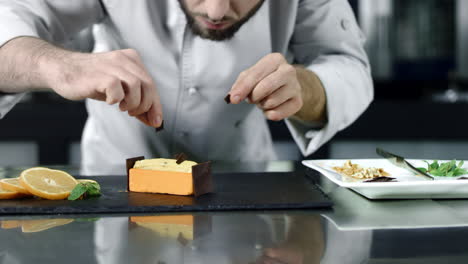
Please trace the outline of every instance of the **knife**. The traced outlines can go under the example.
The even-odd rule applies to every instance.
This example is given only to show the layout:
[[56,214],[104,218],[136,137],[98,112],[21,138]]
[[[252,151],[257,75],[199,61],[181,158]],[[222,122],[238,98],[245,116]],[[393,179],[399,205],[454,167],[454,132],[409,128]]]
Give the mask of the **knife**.
[[418,169],[413,166],[402,157],[388,152],[380,148],[376,148],[376,153],[381,156],[385,158],[393,164],[399,167],[410,171],[418,175],[424,176],[426,178],[430,180],[434,180],[434,177],[428,174],[418,170]]

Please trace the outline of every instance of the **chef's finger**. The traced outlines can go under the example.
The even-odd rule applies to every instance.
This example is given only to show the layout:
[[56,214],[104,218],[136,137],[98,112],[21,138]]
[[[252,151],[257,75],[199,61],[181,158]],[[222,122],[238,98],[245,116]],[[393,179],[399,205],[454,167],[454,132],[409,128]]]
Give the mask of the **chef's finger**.
[[141,99],[142,82],[138,77],[127,71],[121,68],[115,67],[117,68],[112,69],[113,74],[120,79],[125,93],[125,97],[123,101],[119,105],[121,111],[131,111],[135,109],[140,105]]
[[279,121],[291,116],[298,112],[302,107],[303,103],[301,98],[298,96],[289,100],[277,107],[273,109],[264,111],[265,116],[270,120],[275,121]]
[[152,126],[157,128],[161,126],[163,121],[163,115],[161,106],[158,102],[158,104],[156,104],[154,102],[149,111],[142,115],[146,115],[146,117],[148,121],[151,125]]
[[163,121],[163,113],[159,95],[156,89],[156,91],[152,96],[151,105],[148,111],[137,116],[137,118],[141,120],[141,121],[146,120],[144,123],[157,128],[161,126]]
[[162,124],[162,114],[156,113],[155,112],[152,105],[149,111],[141,114],[135,117],[145,124],[156,128],[160,127]]
[[268,96],[275,92],[276,90],[285,85],[291,80],[296,77],[296,73],[295,68],[291,65],[287,64],[283,64],[278,67],[278,69],[267,76],[259,82],[253,90],[248,97],[251,103],[257,103],[264,99]]
[[106,95],[101,93],[95,93],[93,94],[88,98],[100,101],[104,101],[105,103],[106,99]]
[[257,105],[263,110],[271,110],[279,106],[292,98],[297,95],[294,90],[291,89],[286,86],[284,86],[279,89],[278,89],[258,103]]
[[106,103],[112,105],[120,102],[124,99],[125,95],[120,79],[115,76],[111,75],[102,75],[96,83],[96,87],[92,88],[95,92],[95,95],[91,98],[99,100],[105,98]]
[[256,63],[255,65],[239,74],[238,78],[232,87],[230,93],[230,99],[233,104],[238,104],[247,97],[258,83],[273,72],[277,70],[280,65],[285,62],[284,56],[279,53],[274,53],[266,56]]
[[153,127],[154,126],[153,123],[150,122],[148,116],[147,118],[147,113],[143,113],[143,114],[136,116],[135,117],[140,121],[146,125],[149,126]]
[[141,99],[140,103],[138,107],[132,110],[128,111],[129,116],[136,116],[140,115],[149,111],[153,103],[153,99],[155,91],[154,87],[148,85],[142,84],[141,91]]
[[[128,57],[133,63],[126,63],[124,67],[133,74],[139,78],[140,78],[142,90],[141,101],[139,107],[129,112],[129,114],[135,116],[144,113],[148,112],[151,107],[153,103],[160,106],[155,108],[161,109],[156,87],[154,82],[152,78],[145,68],[140,56],[135,50],[131,49],[126,49],[121,52]],[[152,126],[156,126],[154,122]],[[158,114],[162,116],[161,112]]]
[[148,112],[149,117],[151,118],[152,122],[154,122],[154,127],[161,127],[164,119],[164,114],[163,114],[161,101],[159,95],[156,90],[155,100],[154,98],[153,104],[149,111]]

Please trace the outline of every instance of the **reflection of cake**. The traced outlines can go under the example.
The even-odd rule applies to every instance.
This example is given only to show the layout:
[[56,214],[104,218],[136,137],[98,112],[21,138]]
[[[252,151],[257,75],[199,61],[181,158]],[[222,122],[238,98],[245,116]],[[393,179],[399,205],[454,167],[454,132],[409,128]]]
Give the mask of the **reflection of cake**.
[[130,222],[142,227],[149,229],[158,234],[159,236],[179,240],[181,243],[185,241],[191,241],[210,232],[211,232],[211,217],[204,215],[162,215],[158,216],[130,216]]
[[144,159],[144,157],[131,158],[127,160],[128,184],[128,190],[134,192],[156,193],[180,195],[194,195],[198,196],[212,191],[211,174],[210,162],[197,164],[196,162],[185,160],[180,157],[177,159]]
[[135,223],[140,226],[147,228],[157,233],[163,237],[174,238],[176,239],[180,236],[188,240],[193,240],[194,236],[193,231],[193,227],[194,221],[192,215],[177,215],[175,216],[132,216],[130,219],[131,222]]

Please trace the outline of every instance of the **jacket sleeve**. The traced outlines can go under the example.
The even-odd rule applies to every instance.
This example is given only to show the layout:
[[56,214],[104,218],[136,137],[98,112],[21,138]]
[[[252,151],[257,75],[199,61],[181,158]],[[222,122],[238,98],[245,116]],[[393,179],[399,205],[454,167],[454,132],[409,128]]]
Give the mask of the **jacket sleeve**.
[[[43,39],[52,43],[65,43],[77,33],[83,29],[103,19],[105,13],[100,0],[74,0],[70,1],[58,0],[0,0],[0,48],[9,41],[17,37],[26,36],[38,37]],[[24,94],[8,94],[0,93],[0,118],[3,118],[7,113],[21,98]]]
[[326,94],[326,107],[328,122],[323,126],[306,123],[302,123],[292,119],[287,119],[286,123],[303,155],[308,156],[329,140],[339,131],[344,129],[356,120],[364,111],[373,99],[373,86],[368,59],[363,47],[365,40],[363,34],[358,26],[352,10],[347,0],[303,0],[299,1],[295,25],[289,48],[293,55],[295,63],[301,64],[316,74],[323,84]]

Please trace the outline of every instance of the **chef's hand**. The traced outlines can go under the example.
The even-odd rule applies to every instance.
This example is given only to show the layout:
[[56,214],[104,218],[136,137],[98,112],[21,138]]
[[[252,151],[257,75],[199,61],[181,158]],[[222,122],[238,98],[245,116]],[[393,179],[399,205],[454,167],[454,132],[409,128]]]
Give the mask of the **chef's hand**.
[[48,56],[44,60],[49,72],[48,86],[64,98],[71,100],[80,100],[88,98],[104,101],[110,105],[119,104],[120,111],[127,111],[129,115],[135,117],[148,126],[159,127],[163,119],[162,109],[159,96],[154,82],[149,74],[146,70],[138,53],[132,49],[127,49],[95,54],[71,52],[62,50],[58,51],[53,55],[47,54]]
[[246,99],[251,103],[256,104],[264,113],[267,118],[274,121],[278,121],[289,117],[294,116],[305,121],[323,121],[325,118],[325,104],[326,100],[324,90],[317,76],[312,72],[300,66],[294,66],[288,63],[282,54],[278,53],[272,53],[263,58],[253,66],[240,74],[229,93],[231,103],[237,104]]
[[285,264],[319,264],[325,251],[325,237],[323,232],[322,221],[320,215],[309,215],[307,216],[288,216],[289,220],[287,235],[286,239],[277,245],[265,249],[262,255],[257,259],[256,264],[274,264],[278,263]]
[[262,255],[256,260],[256,264],[304,264],[304,253],[297,249],[293,248],[287,248],[279,247],[277,248],[269,248],[265,249]]

